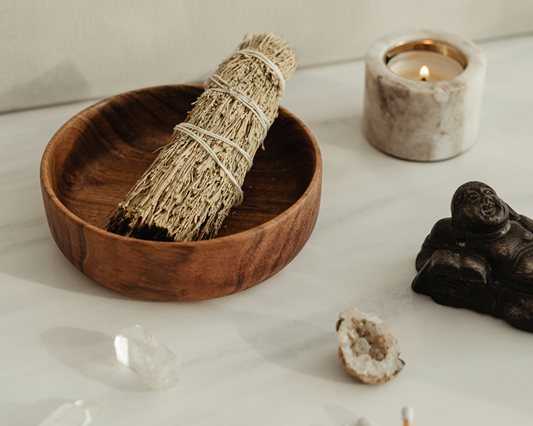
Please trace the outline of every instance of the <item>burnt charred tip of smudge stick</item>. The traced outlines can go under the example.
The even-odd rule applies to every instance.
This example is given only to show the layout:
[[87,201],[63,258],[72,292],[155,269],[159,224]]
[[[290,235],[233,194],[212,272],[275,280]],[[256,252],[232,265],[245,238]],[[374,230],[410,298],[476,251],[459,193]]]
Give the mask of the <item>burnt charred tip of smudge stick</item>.
[[173,242],[174,238],[169,233],[166,229],[155,225],[149,225],[143,224],[140,226],[135,228],[132,232],[131,237],[136,239],[156,241],[167,242]]

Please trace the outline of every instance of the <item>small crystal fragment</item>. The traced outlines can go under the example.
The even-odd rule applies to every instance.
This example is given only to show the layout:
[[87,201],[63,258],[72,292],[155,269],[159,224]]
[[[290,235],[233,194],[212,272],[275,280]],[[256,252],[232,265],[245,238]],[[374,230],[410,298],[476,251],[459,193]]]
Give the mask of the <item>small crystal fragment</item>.
[[175,354],[139,325],[136,325],[123,330],[116,336],[114,344],[118,361],[138,374],[143,381],[149,386],[157,390],[167,389],[176,385],[179,379],[179,364]]
[[341,312],[337,326],[339,345],[339,356],[343,365],[347,372],[365,383],[374,384],[384,383],[395,377],[402,369],[405,364],[399,357],[400,351],[393,329],[388,325],[375,313],[365,313],[352,308]]
[[356,347],[356,352],[360,354],[368,354],[370,351],[371,347],[367,340],[363,337],[361,337],[356,340],[355,349]]
[[38,425],[40,426],[88,426],[98,417],[101,412],[101,407],[97,402],[86,400],[78,400],[73,403],[69,402],[64,404],[59,407],[47,418]]

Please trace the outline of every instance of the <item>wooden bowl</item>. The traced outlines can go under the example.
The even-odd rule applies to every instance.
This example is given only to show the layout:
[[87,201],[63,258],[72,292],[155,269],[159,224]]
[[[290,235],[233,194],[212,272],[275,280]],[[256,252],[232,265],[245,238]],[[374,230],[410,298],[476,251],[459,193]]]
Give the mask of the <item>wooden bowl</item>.
[[111,212],[157,156],[155,150],[168,143],[174,126],[185,119],[192,104],[203,91],[203,86],[178,85],[149,88],[121,94],[102,101],[81,112],[67,122],[51,139],[42,157],[40,178],[46,215],[53,238],[67,259],[83,273],[98,283],[124,294],[143,299],[163,301],[193,301],[225,296],[255,286],[280,271],[299,253],[312,233],[319,211],[322,169],[320,152],[314,137],[303,123],[288,111],[282,108],[265,141],[266,151],[259,150],[244,183],[245,199],[227,218],[218,237],[214,239],[187,243],[147,241],[123,237],[104,230]]

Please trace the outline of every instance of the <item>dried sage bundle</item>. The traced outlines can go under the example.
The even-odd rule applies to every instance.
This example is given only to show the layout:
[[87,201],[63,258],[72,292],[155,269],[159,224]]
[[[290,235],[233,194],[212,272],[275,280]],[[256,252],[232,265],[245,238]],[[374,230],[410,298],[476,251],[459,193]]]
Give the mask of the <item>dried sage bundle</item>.
[[134,238],[167,241],[192,241],[212,238],[216,235],[231,208],[242,199],[242,184],[256,152],[262,144],[268,128],[276,118],[285,83],[292,77],[297,65],[294,54],[285,41],[270,34],[248,34],[234,53],[219,66],[217,70],[206,82],[206,90],[197,100],[185,123],[178,125],[169,144],[164,147],[154,162],[119,204],[107,227],[107,231]]

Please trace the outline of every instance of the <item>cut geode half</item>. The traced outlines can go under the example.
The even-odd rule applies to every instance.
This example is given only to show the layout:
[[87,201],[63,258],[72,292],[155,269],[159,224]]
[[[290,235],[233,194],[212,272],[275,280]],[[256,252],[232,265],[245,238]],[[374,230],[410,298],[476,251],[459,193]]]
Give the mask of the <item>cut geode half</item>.
[[354,308],[350,308],[340,313],[336,328],[338,332],[339,346],[339,356],[344,367],[348,373],[365,383],[372,384],[379,384],[384,383],[392,379],[401,371],[405,364],[399,357],[400,351],[393,329],[380,318],[377,314],[361,312]]

